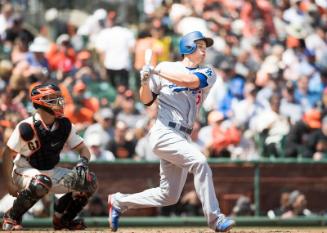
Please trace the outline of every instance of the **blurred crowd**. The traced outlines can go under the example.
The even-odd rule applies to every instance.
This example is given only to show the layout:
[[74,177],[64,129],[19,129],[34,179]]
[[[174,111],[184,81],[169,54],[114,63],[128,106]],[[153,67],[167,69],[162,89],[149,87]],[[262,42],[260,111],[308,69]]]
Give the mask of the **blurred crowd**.
[[[215,39],[214,46],[207,51],[206,62],[214,67],[218,77],[193,128],[191,139],[209,158],[256,159],[262,157],[285,158],[283,157],[326,159],[327,142],[327,2],[322,0],[176,0],[144,0],[142,12],[145,16],[137,22],[129,23],[121,18],[117,9],[96,8],[81,20],[76,16],[73,23],[61,19],[57,8],[47,9],[44,14],[44,24],[32,29],[25,24],[25,13],[7,1],[1,1],[0,32],[0,145],[5,144],[16,123],[34,112],[29,99],[29,92],[34,85],[50,81],[59,84],[65,99],[65,115],[73,122],[91,150],[93,161],[109,161],[117,159],[158,160],[149,147],[147,132],[153,123],[157,112],[157,105],[146,108],[138,101],[139,71],[144,64],[144,53],[147,48],[153,49],[152,66],[162,61],[179,59],[178,40],[180,36],[191,31],[198,30]],[[64,150],[62,157],[66,161],[74,160],[78,157],[69,150]]]

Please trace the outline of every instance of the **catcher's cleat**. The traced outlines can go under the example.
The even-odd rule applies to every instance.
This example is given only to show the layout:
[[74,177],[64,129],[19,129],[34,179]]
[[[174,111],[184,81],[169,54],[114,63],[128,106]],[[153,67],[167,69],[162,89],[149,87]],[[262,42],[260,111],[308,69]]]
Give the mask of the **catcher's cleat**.
[[119,220],[121,213],[118,209],[113,206],[113,201],[114,195],[109,195],[108,198],[108,204],[109,220],[108,218],[110,229],[111,227],[111,231],[116,232],[119,227]]
[[6,215],[4,215],[3,220],[2,226],[2,230],[7,231],[15,231],[22,230],[23,228],[20,222],[13,219]]
[[69,221],[66,220],[62,218],[58,217],[54,215],[53,218],[53,228],[56,230],[68,229],[69,230],[83,230],[87,228],[85,224],[83,219],[76,219]]
[[222,214],[220,214],[218,219],[216,227],[215,232],[227,232],[235,225],[235,221],[229,218],[227,218]]

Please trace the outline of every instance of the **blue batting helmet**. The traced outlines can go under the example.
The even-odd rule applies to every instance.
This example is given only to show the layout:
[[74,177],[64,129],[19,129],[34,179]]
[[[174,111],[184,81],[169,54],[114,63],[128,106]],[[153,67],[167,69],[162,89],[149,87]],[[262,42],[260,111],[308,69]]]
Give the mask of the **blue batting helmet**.
[[180,53],[183,54],[192,54],[196,49],[196,44],[195,42],[199,40],[203,40],[206,42],[206,46],[209,47],[213,45],[213,39],[206,37],[204,37],[202,33],[198,31],[193,31],[183,36],[180,41],[179,45]]

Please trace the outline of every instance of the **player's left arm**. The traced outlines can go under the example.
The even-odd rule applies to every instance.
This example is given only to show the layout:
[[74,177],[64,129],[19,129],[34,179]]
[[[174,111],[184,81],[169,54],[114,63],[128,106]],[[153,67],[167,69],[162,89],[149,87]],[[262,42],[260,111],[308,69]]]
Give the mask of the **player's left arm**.
[[79,154],[81,158],[85,158],[89,161],[91,155],[89,150],[87,146],[86,146],[84,142],[81,142],[78,146],[74,148],[74,151]]
[[165,67],[162,69],[156,69],[155,72],[156,73],[163,78],[176,84],[176,85],[190,88],[194,89],[199,88],[204,88],[208,86],[212,86],[215,80],[215,73],[211,67],[204,67],[200,69],[199,69],[193,73],[176,73],[170,69],[165,69]]
[[154,73],[159,76],[177,85],[177,86],[181,86],[190,88],[195,89],[193,88],[198,88],[200,84],[200,81],[196,74],[191,73],[187,73],[177,72],[171,69],[167,69],[167,67],[162,67],[164,68],[156,69],[155,68]]
[[68,147],[69,148],[75,152],[80,155],[81,158],[85,157],[88,161],[90,158],[90,152],[88,148],[85,144],[83,139],[77,132],[76,128],[74,124],[72,124],[71,130],[66,142],[66,144]]

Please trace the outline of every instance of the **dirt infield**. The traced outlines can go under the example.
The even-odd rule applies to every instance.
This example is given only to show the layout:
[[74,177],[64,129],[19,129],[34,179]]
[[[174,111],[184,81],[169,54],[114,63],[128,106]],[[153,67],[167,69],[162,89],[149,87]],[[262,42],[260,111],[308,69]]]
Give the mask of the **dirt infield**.
[[[249,228],[244,227],[240,228],[241,227],[237,227],[228,232],[230,233],[327,233],[327,228],[312,228],[314,227],[290,228],[291,227],[284,228],[276,227],[278,228],[266,227],[247,227]],[[117,233],[213,233],[213,231],[205,227],[190,227],[186,228],[176,227],[169,227],[161,228],[157,227],[155,228],[151,227],[147,228],[126,228],[124,227],[117,231]],[[110,229],[104,228],[99,229],[90,229],[82,231],[74,231],[74,233],[111,233]],[[21,231],[19,232],[36,233],[50,233],[48,232],[57,233],[66,233],[69,231],[53,231],[52,229],[46,230],[42,230],[26,229],[26,231]]]

